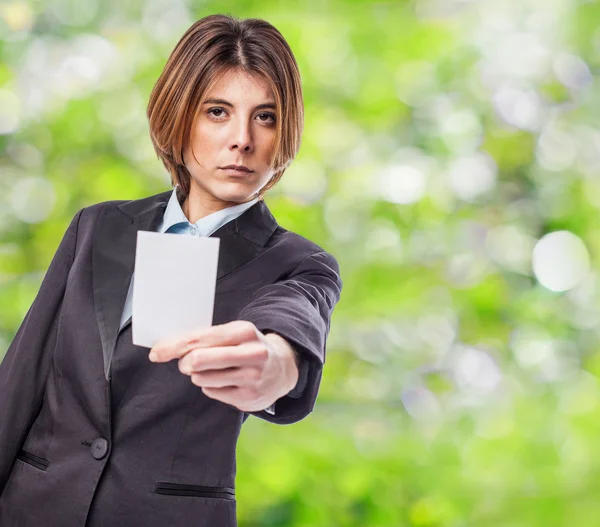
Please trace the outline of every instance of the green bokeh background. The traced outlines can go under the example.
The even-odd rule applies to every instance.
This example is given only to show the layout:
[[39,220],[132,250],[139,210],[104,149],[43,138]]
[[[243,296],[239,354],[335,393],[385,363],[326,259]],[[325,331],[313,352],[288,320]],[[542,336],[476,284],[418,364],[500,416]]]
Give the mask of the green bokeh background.
[[594,526],[600,524],[600,400],[599,305],[600,111],[600,2],[568,0],[425,0],[408,2],[312,1],[183,2],[175,0],[117,2],[48,0],[0,2],[0,354],[4,353],[30,305],[70,219],[78,209],[103,200],[140,198],[169,189],[169,178],[154,154],[148,135],[144,106],[174,44],[194,21],[213,12],[267,19],[283,33],[296,55],[303,79],[306,119],[301,153],[265,200],[281,225],[309,238],[336,255],[345,285],[333,318],[322,385],[315,411],[300,423],[282,427],[253,418],[246,422],[239,442],[237,488],[239,527],[395,526],[502,527]]

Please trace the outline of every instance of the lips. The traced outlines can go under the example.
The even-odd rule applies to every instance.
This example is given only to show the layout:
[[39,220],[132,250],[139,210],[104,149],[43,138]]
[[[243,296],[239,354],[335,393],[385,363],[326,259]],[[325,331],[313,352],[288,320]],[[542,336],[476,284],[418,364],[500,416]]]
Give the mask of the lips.
[[240,172],[246,172],[251,174],[252,170],[242,165],[227,165],[229,166],[222,167],[222,169],[227,170],[234,170]]

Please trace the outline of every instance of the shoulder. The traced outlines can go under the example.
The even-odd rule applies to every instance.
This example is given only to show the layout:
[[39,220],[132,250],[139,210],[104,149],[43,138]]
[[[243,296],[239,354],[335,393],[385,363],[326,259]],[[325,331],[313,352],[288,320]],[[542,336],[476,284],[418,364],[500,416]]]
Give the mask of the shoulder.
[[326,251],[321,246],[309,239],[297,233],[278,225],[278,226],[269,242],[268,246],[277,246],[281,249],[287,249],[294,250],[307,255]]
[[329,252],[321,246],[313,241],[297,233],[278,226],[266,247],[267,249],[293,258],[296,265],[299,265],[309,259],[322,261],[328,264],[335,270],[339,272],[339,266],[335,257]]
[[89,205],[80,210],[77,214],[81,214],[82,219],[89,221],[93,221],[102,215],[106,210],[114,210],[126,215],[137,214],[155,206],[159,203],[167,202],[173,190],[168,191],[141,198],[126,200],[107,200]]

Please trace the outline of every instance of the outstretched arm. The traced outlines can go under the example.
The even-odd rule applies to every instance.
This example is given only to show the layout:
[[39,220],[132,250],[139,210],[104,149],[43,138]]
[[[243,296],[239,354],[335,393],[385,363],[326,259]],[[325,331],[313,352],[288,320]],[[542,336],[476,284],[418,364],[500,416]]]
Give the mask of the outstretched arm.
[[[151,349],[151,358],[161,362],[178,358],[181,372],[191,376],[193,383],[201,387],[206,395],[236,407],[240,410],[277,424],[291,424],[307,416],[314,409],[325,359],[325,348],[332,311],[339,299],[342,285],[336,260],[329,253],[319,252],[305,258],[286,279],[258,289],[252,301],[239,314],[238,320],[196,331],[182,338],[159,343]],[[272,414],[265,409],[274,404],[276,410]],[[299,383],[299,369],[304,379]]]

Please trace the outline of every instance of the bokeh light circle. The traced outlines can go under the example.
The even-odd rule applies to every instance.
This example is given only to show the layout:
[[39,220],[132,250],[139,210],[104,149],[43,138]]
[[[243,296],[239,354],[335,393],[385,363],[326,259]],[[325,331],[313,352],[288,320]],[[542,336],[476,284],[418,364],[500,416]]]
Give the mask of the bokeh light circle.
[[534,247],[532,261],[534,274],[541,285],[553,291],[559,292],[566,291],[573,288],[585,278],[590,269],[590,260],[588,250],[581,239],[569,231],[556,231],[543,236]]

